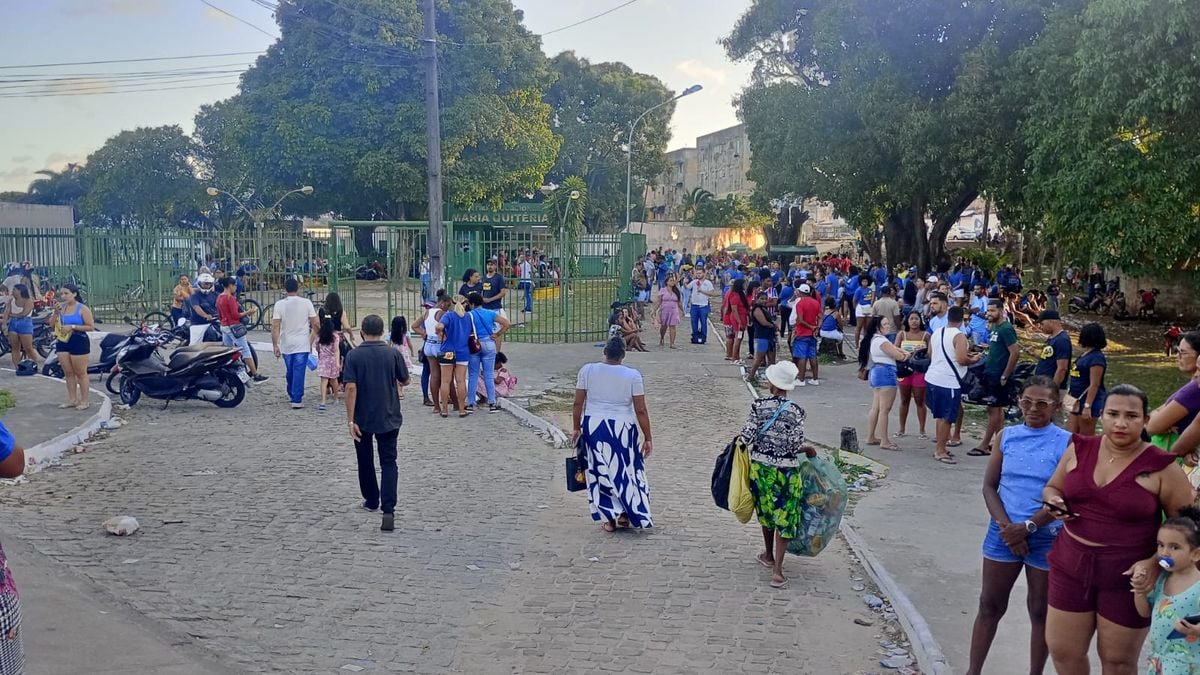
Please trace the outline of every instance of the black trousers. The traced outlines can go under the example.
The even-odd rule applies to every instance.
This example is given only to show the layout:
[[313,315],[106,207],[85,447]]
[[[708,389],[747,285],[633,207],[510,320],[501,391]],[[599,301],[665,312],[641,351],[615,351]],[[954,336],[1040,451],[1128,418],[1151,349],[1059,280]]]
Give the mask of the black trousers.
[[[355,441],[360,489],[366,507],[371,508],[381,508],[382,513],[393,514],[397,501],[398,470],[396,445],[399,429],[388,432],[376,433],[361,432],[361,440]],[[381,478],[381,482],[377,482],[375,472],[373,438],[378,448]]]

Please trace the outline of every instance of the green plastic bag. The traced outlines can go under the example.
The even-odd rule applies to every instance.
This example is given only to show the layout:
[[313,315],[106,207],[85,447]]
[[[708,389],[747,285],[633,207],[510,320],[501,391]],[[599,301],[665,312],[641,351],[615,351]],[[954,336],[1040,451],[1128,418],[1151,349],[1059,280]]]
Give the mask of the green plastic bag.
[[804,493],[801,510],[803,531],[787,545],[791,554],[813,557],[819,554],[837,534],[846,507],[848,496],[847,486],[840,472],[832,462],[819,457],[809,459],[802,456],[799,468],[801,473]]

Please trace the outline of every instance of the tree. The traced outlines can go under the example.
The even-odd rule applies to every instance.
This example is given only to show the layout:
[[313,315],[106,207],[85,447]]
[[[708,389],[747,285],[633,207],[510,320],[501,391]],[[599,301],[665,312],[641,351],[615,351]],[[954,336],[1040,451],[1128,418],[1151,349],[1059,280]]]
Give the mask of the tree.
[[55,205],[67,205],[72,207],[75,220],[79,219],[79,204],[89,188],[87,175],[82,164],[69,163],[60,171],[46,169],[35,172],[43,178],[36,179],[29,184],[27,203]]
[[[203,147],[236,148],[241,157],[215,168],[216,172],[246,173],[245,190],[250,193],[272,193],[308,183],[317,189],[312,197],[289,205],[307,214],[330,212],[353,219],[397,219],[419,217],[427,208],[422,22],[417,0],[359,0],[353,4],[328,0],[298,0],[281,4],[276,14],[282,36],[244,76],[237,97],[202,111],[197,123]],[[444,184],[447,200],[462,205],[499,201],[535,191],[552,165],[560,142],[550,129],[550,109],[541,98],[551,79],[538,39],[521,25],[521,15],[508,0],[449,0],[437,3]]]
[[712,201],[715,197],[712,193],[705,189],[697,187],[691,190],[684,198],[683,209],[684,209],[683,216],[684,220],[690,220],[695,217],[700,207],[707,202]]
[[545,215],[555,240],[560,246],[561,256],[566,258],[568,278],[577,278],[579,274],[578,257],[575,252],[576,246],[585,229],[585,215],[588,209],[589,197],[586,181],[578,176],[571,176],[564,179],[563,184],[548,194],[544,202]]
[[[926,269],[944,255],[944,242],[951,226],[985,185],[992,145],[1015,131],[1015,119],[1000,117],[976,104],[979,92],[994,86],[1011,54],[1037,36],[1053,3],[1005,0],[982,3],[917,0],[891,4],[862,0],[756,0],[723,43],[732,58],[755,60],[755,81],[742,95],[738,103],[754,152],[750,177],[775,194],[791,193],[833,201],[839,214],[868,237],[883,227],[889,263],[912,262]],[[926,216],[933,221],[927,234]]]
[[85,179],[91,185],[81,204],[83,220],[88,225],[105,227],[136,228],[197,225],[205,222],[198,209],[203,195],[203,186],[195,177],[193,167],[195,146],[178,125],[150,128],[144,127],[122,132],[106,141],[104,145],[87,158]]
[[1166,270],[1194,263],[1200,244],[1200,64],[1200,6],[1189,2],[1140,0],[1091,0],[1082,14],[1061,14],[1043,37],[1024,51],[1018,68],[1025,77],[1012,79],[1016,88],[1005,93],[1026,99],[1018,138],[1027,151],[1019,175],[1000,196],[1008,208],[1030,214],[1030,219],[1044,219],[1046,239],[1080,263],[1097,262],[1134,275],[1159,274]]
[[[625,214],[628,125],[646,110],[672,98],[673,94],[657,77],[635,72],[623,63],[593,63],[564,51],[549,62],[557,78],[544,99],[553,108],[553,128],[563,139],[556,162],[547,177],[548,181],[561,182],[568,176],[581,176],[588,186],[589,204],[586,216],[587,230],[594,232],[624,224]],[[675,103],[670,103],[644,118],[639,124],[634,135],[632,194],[633,212],[640,215],[644,196],[643,185],[661,175],[667,168],[664,151],[670,138],[669,124]]]
[[774,219],[772,215],[754,207],[749,199],[742,195],[729,194],[723,199],[708,198],[700,202],[691,223],[699,227],[753,229],[766,231],[771,228]]

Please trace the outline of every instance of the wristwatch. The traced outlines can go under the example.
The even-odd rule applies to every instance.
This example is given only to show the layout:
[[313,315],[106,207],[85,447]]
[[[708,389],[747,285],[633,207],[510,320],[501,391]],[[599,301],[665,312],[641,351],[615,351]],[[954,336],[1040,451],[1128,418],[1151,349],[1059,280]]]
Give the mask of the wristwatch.
[[1026,530],[1029,534],[1035,533],[1038,529],[1038,525],[1034,521],[1030,520],[1025,520],[1023,524]]

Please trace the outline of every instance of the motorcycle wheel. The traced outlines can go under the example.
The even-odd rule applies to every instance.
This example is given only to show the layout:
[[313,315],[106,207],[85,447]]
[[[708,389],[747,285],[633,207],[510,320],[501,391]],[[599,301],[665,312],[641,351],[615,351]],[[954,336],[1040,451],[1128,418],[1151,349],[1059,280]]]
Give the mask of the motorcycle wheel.
[[42,374],[46,376],[53,377],[59,379],[64,379],[64,372],[61,363],[56,363],[52,364],[48,364],[43,366]]
[[120,372],[112,372],[106,379],[105,386],[108,391],[113,394],[119,396],[121,395],[121,387],[124,379]]
[[234,375],[222,375],[222,381],[230,389],[223,397],[213,402],[217,407],[224,408],[232,408],[238,406],[244,399],[246,392],[245,385]]
[[137,403],[141,395],[141,391],[134,386],[132,379],[128,378],[122,378],[120,386],[119,395],[121,400],[125,405],[132,406]]
[[242,302],[242,307],[243,311],[247,312],[247,330],[258,330],[263,324],[263,316],[261,304],[252,299],[247,299]]
[[52,332],[48,331],[40,336],[35,333],[34,340],[34,346],[39,355],[44,359],[46,358],[54,351],[56,339]]
[[11,346],[6,335],[0,334],[0,357],[4,356],[11,352]]

